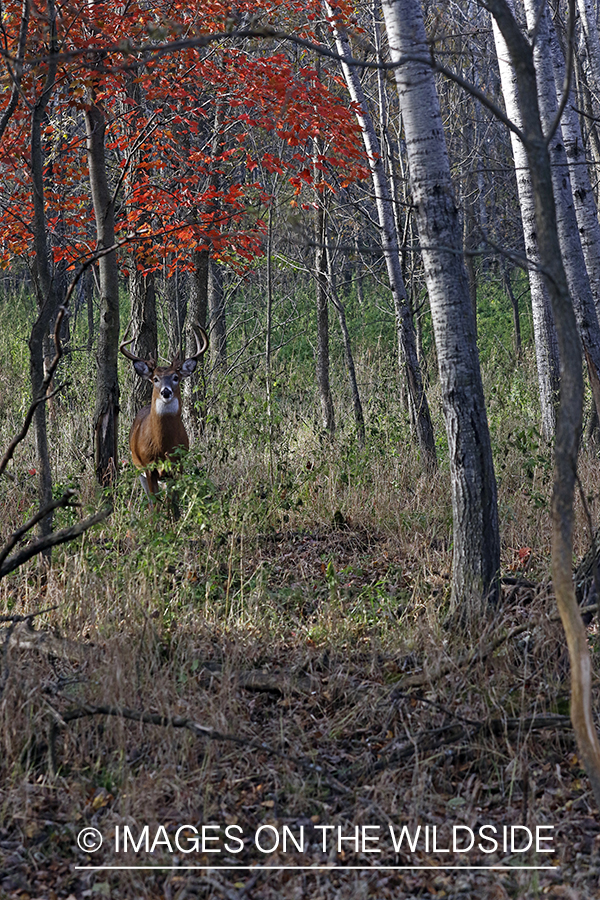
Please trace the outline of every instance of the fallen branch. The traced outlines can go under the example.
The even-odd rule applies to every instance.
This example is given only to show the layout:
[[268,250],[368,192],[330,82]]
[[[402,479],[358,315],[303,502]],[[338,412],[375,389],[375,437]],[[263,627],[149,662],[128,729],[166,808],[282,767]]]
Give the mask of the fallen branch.
[[431,751],[467,740],[472,741],[475,737],[487,734],[500,735],[508,731],[525,730],[529,733],[547,728],[572,730],[572,724],[569,716],[557,715],[548,715],[525,718],[493,719],[466,726],[457,722],[435,729],[422,732],[414,737],[411,741],[381,757],[369,770],[377,772],[399,762],[404,761],[416,755],[418,751]]
[[169,716],[121,707],[106,705],[81,704],[62,713],[54,710],[55,716],[51,727],[49,741],[52,772],[57,772],[55,757],[55,741],[59,729],[64,729],[68,723],[83,718],[100,715],[109,716],[165,727],[182,728],[189,731],[197,737],[218,741],[228,742],[251,749],[260,750],[272,756],[280,757],[324,778],[331,788],[343,793],[352,793],[349,789],[334,777],[325,773],[323,767],[304,757],[292,757],[287,751],[273,747],[261,741],[232,734],[221,732],[182,716]]
[[420,687],[432,684],[451,672],[464,668],[474,663],[482,661],[489,656],[504,643],[531,629],[531,623],[516,626],[482,647],[475,648],[457,660],[451,660],[444,664],[439,665],[436,669],[429,672],[422,671],[417,673],[409,674],[399,680],[390,691],[392,700],[396,691],[403,691],[409,687]]
[[36,539],[24,549],[5,560],[0,567],[0,578],[1,578],[18,568],[30,559],[47,549],[70,541],[82,534],[94,525],[105,520],[112,512],[112,507],[106,507],[93,515],[68,528],[62,529],[45,537]]
[[78,505],[74,501],[75,491],[69,488],[60,499],[49,504],[39,511],[30,519],[14,532],[0,551],[0,572],[3,563],[10,552],[28,531],[35,527],[36,524],[43,519],[50,513],[60,508],[72,508]]

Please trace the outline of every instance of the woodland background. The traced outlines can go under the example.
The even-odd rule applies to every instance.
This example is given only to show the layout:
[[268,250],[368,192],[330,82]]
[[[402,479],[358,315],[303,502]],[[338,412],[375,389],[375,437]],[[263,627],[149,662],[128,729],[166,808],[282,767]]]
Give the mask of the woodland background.
[[[600,160],[600,51],[596,3],[474,2],[295,3],[111,4],[22,0],[0,8],[0,395],[1,479],[0,604],[4,627],[0,665],[0,897],[537,897],[597,897],[600,845],[592,750],[582,750],[572,731],[569,655],[555,598],[561,589],[587,606],[585,642],[597,696],[596,551],[600,378],[598,175]],[[522,869],[519,855],[469,855],[471,865],[506,864],[508,871],[166,872],[81,872],[91,859],[75,845],[79,831],[91,824],[108,837],[93,864],[115,865],[108,838],[116,827],[212,823],[256,827],[377,824],[555,825],[556,855],[525,860],[553,871]],[[192,447],[177,483],[179,518],[170,515],[168,498],[151,510],[129,459],[128,426],[149,395],[117,348],[131,319],[140,357],[193,351],[192,323],[210,331],[210,349],[184,400]],[[323,859],[315,838],[309,854],[268,856],[269,864],[372,864],[367,853]],[[558,222],[546,215],[540,171],[530,162],[537,147],[551,165]],[[572,530],[560,589],[551,532],[566,521]],[[440,859],[422,852],[381,857],[379,866],[440,865]],[[560,300],[565,295],[578,338],[570,355],[561,344]],[[534,107],[515,59],[538,78]],[[415,100],[410,90],[430,85],[438,110]],[[561,249],[551,253],[541,222],[549,221]],[[574,495],[557,517],[556,497],[565,484]],[[230,864],[256,863],[250,846]],[[505,24],[506,51],[488,10]],[[159,851],[135,862],[171,864]],[[59,359],[52,338],[61,304]],[[583,347],[587,381],[577,389]],[[550,137],[545,143],[532,132],[536,120]],[[31,429],[14,442],[30,409]]]

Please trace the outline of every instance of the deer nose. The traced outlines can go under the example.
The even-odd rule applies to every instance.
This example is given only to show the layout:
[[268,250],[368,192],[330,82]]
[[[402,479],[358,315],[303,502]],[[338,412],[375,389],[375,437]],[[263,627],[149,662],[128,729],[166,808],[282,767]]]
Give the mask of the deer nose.
[[170,400],[173,394],[173,393],[172,389],[167,386],[166,386],[161,389],[161,397],[165,400]]

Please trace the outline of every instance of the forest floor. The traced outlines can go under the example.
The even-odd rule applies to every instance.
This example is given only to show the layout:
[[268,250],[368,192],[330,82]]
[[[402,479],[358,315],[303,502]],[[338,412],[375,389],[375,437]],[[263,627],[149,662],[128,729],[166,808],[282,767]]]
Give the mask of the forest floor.
[[[211,536],[187,541],[175,564],[164,560],[137,577],[137,594],[124,609],[118,591],[142,537],[131,529],[118,536],[99,530],[55,565],[43,587],[23,573],[5,581],[3,598],[14,612],[58,608],[17,627],[3,663],[2,735],[7,754],[0,794],[0,898],[226,898],[230,900],[285,898],[600,898],[600,822],[577,754],[568,716],[568,662],[550,584],[530,581],[518,558],[500,604],[473,627],[438,615],[448,582],[448,549],[432,540],[427,565],[412,563],[403,545],[388,532],[354,526],[338,516],[331,525],[230,534],[215,551]],[[174,601],[185,590],[207,600],[192,609]],[[221,616],[209,612],[210,591],[220,584]],[[90,564],[94,553],[113,569],[109,580]],[[77,840],[91,848],[99,833],[103,845],[95,852],[83,852]],[[198,562],[213,555],[214,569]],[[596,649],[596,629],[590,625],[590,641]]]

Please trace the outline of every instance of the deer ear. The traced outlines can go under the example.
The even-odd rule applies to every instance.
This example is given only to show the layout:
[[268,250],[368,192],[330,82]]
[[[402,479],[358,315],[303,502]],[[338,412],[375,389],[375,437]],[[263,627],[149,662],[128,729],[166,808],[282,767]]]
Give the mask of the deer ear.
[[182,364],[180,369],[180,373],[181,377],[188,377],[193,374],[197,366],[197,360],[191,358],[185,360]]
[[149,366],[148,363],[142,360],[136,360],[133,364],[135,372],[142,378],[150,380],[152,377],[152,370]]

